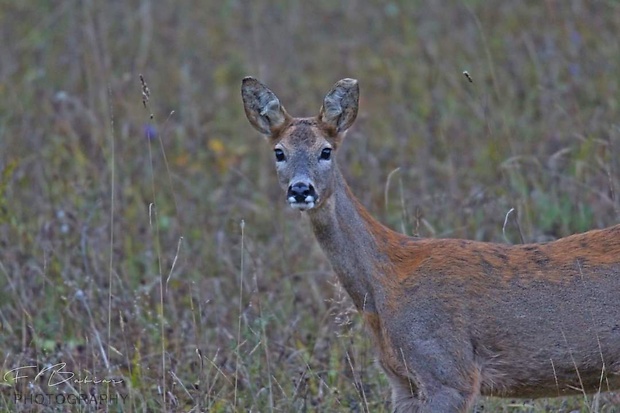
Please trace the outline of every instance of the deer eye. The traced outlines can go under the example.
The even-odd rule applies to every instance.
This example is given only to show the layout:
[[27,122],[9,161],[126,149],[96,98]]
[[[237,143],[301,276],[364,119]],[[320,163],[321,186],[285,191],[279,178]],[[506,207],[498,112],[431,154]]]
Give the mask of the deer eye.
[[325,148],[321,151],[320,158],[322,160],[328,160],[331,158],[331,154],[332,150],[331,148]]
[[275,149],[274,151],[276,159],[277,162],[281,162],[285,160],[285,156],[283,151],[280,149]]

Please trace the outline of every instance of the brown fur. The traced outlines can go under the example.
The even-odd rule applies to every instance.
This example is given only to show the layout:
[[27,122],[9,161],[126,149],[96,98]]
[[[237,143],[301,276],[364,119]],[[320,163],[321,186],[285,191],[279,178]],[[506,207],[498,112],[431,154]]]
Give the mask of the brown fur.
[[270,137],[271,144],[286,152],[287,160],[276,163],[281,184],[285,190],[295,183],[301,182],[316,189],[317,202],[307,212],[317,239],[372,334],[380,363],[391,382],[393,409],[398,412],[464,412],[471,408],[479,394],[512,397],[535,397],[604,391],[620,388],[620,225],[571,236],[545,244],[509,245],[453,239],[421,239],[408,237],[388,229],[375,220],[353,196],[335,162],[319,160],[322,149],[329,147],[336,151],[357,113],[358,88],[356,81],[345,79],[337,83],[325,98],[323,107],[316,118],[290,118],[271,91],[254,79],[245,78],[242,89],[245,109],[251,124]]

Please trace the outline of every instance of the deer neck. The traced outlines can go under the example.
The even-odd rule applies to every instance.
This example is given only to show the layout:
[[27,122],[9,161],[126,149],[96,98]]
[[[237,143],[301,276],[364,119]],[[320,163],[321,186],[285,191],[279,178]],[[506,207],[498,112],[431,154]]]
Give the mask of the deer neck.
[[375,311],[375,299],[380,292],[376,291],[377,281],[372,278],[386,276],[385,271],[389,269],[389,261],[379,245],[383,245],[392,232],[374,219],[370,215],[353,195],[338,168],[336,172],[334,191],[324,203],[317,208],[308,211],[315,236],[329,260],[340,281],[360,311]]

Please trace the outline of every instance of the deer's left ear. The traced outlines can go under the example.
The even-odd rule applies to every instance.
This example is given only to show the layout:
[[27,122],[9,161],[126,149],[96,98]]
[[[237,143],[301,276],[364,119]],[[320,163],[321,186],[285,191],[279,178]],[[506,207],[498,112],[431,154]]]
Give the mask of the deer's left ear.
[[356,118],[358,112],[359,100],[359,89],[358,80],[347,78],[337,82],[325,97],[319,116],[319,120],[325,124],[335,129],[337,133],[341,133],[345,131],[352,125]]
[[273,135],[276,129],[282,126],[289,117],[276,95],[268,88],[255,78],[249,77],[243,78],[241,91],[246,115],[252,126],[260,132],[266,135]]

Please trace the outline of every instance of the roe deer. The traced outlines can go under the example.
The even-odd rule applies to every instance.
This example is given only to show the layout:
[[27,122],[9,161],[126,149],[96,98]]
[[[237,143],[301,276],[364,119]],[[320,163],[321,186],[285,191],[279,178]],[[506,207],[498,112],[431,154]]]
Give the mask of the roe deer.
[[288,114],[274,93],[256,79],[247,76],[242,83],[242,96],[246,115],[253,127],[266,136],[274,151],[278,178],[290,206],[307,214],[316,237],[341,282],[372,332],[379,362],[389,379],[392,390],[392,406],[395,412],[465,412],[472,408],[478,395],[531,398],[620,389],[620,225],[570,236],[553,242],[527,245],[510,245],[455,239],[422,239],[409,237],[393,231],[376,221],[353,196],[335,160],[345,133],[357,117],[359,92],[358,83],[355,79],[341,79],[325,97],[318,117],[296,118]]

